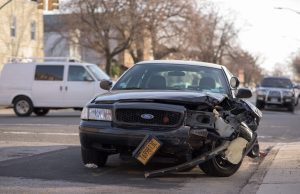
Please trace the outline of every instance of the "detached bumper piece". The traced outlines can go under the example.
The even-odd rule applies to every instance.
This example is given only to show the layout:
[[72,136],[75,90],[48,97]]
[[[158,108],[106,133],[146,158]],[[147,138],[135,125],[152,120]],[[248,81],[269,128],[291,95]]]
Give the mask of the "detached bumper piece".
[[[221,145],[212,150],[201,155],[197,157],[192,160],[182,164],[172,167],[162,169],[149,172],[145,172],[144,176],[146,177],[144,178],[149,178],[161,176],[171,173],[185,170],[205,162],[227,150],[231,143],[231,141],[224,141]],[[251,136],[251,138],[247,140],[248,142],[240,160],[246,156],[253,148],[256,144],[257,139],[257,135],[258,134],[254,133]]]
[[188,162],[172,167],[159,170],[152,171],[150,172],[145,172],[145,178],[149,178],[161,176],[169,173],[181,171],[197,165],[202,163],[210,159],[219,154],[225,150],[226,150],[229,145],[229,141],[225,141],[223,144],[216,148],[211,151],[205,153]]

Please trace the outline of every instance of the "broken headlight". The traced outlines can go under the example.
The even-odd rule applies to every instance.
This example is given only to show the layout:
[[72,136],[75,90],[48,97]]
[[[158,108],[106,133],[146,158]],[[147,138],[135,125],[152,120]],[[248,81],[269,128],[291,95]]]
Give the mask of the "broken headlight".
[[81,119],[86,120],[95,120],[108,121],[112,121],[112,111],[109,109],[93,108],[89,108],[85,107],[82,111],[81,115]]

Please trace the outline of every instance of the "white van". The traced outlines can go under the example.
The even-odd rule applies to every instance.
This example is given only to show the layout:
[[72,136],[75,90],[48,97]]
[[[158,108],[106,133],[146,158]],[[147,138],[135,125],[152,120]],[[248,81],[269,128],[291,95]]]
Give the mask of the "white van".
[[85,106],[86,103],[96,95],[106,92],[99,87],[100,80],[105,79],[110,79],[108,75],[102,71],[99,67],[94,64],[76,62],[67,61],[59,62],[55,61],[47,62],[14,62],[5,64],[0,74],[0,107],[13,107],[16,115],[21,116],[28,116],[32,114],[32,112],[39,116],[46,115],[50,109],[69,108],[80,109]]

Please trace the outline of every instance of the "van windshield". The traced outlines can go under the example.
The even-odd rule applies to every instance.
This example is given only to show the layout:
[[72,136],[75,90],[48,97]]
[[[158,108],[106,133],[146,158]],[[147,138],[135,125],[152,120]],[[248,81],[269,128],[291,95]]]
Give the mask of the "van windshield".
[[97,66],[95,65],[88,65],[87,67],[88,69],[94,76],[99,81],[103,79],[110,79],[110,77],[103,71]]

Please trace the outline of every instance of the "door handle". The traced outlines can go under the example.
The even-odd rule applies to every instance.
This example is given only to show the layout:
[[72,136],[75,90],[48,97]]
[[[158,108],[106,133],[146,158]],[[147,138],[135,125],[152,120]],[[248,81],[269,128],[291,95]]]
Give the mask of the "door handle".
[[60,85],[60,91],[64,90],[63,89],[62,85],[61,87]]
[[65,91],[68,91],[68,86],[65,86]]

